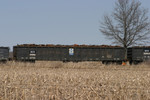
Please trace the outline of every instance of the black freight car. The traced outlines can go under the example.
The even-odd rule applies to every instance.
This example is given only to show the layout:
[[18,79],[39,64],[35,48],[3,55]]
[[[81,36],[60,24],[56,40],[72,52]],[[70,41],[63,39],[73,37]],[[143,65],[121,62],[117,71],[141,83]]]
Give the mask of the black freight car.
[[124,52],[125,51],[124,48],[117,46],[109,46],[101,45],[103,46],[97,45],[38,45],[32,44],[34,45],[25,44],[24,45],[20,45],[14,46],[13,51],[14,49],[14,59],[20,61],[32,61],[39,60],[56,61],[65,61],[63,62],[71,61],[75,62],[82,61],[101,61],[104,63],[116,62],[121,64],[125,59]]
[[0,47],[0,62],[6,62],[9,58],[9,47]]
[[143,62],[150,61],[150,47],[130,47],[132,48],[128,48],[128,59],[131,65],[133,62],[133,64],[137,64]]

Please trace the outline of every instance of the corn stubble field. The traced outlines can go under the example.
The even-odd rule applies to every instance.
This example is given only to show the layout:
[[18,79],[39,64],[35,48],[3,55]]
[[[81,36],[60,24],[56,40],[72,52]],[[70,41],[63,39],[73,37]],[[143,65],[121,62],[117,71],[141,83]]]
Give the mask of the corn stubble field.
[[99,62],[84,62],[76,63],[68,62],[70,63],[54,62],[47,62],[25,63],[13,62],[9,62],[5,64],[0,64],[0,100],[150,100],[150,66],[145,64],[135,65],[130,66],[130,65],[123,66],[119,65],[103,65]]

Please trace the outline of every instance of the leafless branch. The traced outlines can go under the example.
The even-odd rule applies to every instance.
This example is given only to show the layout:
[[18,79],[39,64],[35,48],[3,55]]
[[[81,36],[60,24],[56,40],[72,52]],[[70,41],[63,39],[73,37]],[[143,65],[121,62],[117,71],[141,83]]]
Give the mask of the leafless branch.
[[141,3],[139,1],[135,0],[129,1],[131,0],[117,0],[119,1],[115,3],[116,5],[114,9],[114,11],[111,16],[106,15],[104,16],[104,20],[105,21],[101,22],[100,31],[109,39],[113,40],[113,44],[114,43],[118,44],[126,48],[133,45],[144,44],[149,41],[147,40],[150,39],[150,22],[147,15],[148,11],[148,10],[141,7]]

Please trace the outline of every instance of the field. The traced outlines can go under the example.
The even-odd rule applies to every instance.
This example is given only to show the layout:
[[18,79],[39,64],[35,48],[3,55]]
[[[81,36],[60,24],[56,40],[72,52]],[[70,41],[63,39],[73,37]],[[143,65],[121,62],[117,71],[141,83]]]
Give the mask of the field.
[[68,62],[70,63],[54,62],[43,62],[29,63],[9,62],[5,64],[0,64],[0,100],[150,100],[150,66],[145,64],[135,65],[129,66],[131,65],[120,66],[122,65],[103,65],[99,62],[84,62],[76,63]]

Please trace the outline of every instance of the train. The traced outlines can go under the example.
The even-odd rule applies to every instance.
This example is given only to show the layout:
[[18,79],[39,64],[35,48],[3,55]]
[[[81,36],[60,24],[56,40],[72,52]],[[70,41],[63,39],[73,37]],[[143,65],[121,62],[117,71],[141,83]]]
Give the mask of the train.
[[14,59],[20,61],[32,61],[39,60],[56,61],[61,61],[66,62],[73,61],[71,62],[89,61],[101,61],[104,63],[114,62],[121,63],[123,60],[124,62],[124,50],[122,47],[116,46],[109,46],[87,45],[16,45],[18,46],[14,46],[13,51],[14,49]]
[[[78,44],[72,45],[57,45],[49,44],[45,45],[29,44],[23,44],[19,45],[13,46],[13,57],[12,59],[16,61],[34,62],[37,61],[59,61],[68,62],[72,61],[72,62],[91,61],[100,61],[104,64],[108,64],[112,63],[121,64],[128,61],[131,64],[138,64],[143,62],[150,61],[150,46],[136,47],[129,47],[127,50],[127,58],[125,55],[126,50],[123,47],[119,46],[100,45],[76,45]],[[9,48],[7,47],[5,47],[6,52],[5,50],[4,54],[6,55],[3,59],[8,60]],[[1,55],[4,53],[0,52],[0,55]],[[2,57],[0,56],[0,60]]]
[[9,59],[9,47],[0,47],[0,62],[7,62]]
[[144,62],[150,62],[150,46],[146,46],[140,47],[136,46],[138,47],[132,47],[128,48],[128,54],[127,52],[128,56],[128,60],[130,64],[136,64]]

